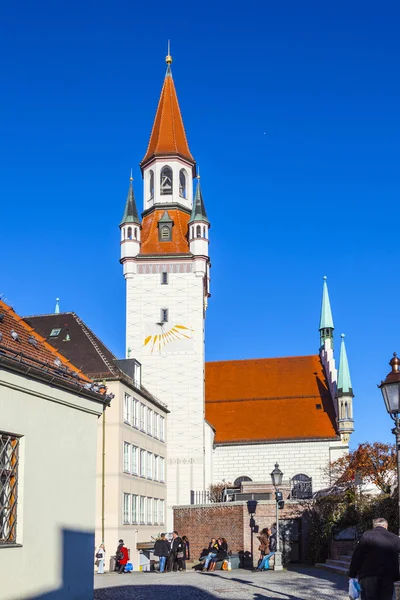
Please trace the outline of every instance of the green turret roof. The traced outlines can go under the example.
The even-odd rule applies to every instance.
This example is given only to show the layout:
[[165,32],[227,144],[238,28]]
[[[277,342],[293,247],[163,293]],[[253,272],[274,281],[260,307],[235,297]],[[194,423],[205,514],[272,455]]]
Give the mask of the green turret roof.
[[209,222],[205,208],[201,190],[200,182],[200,178],[198,176],[198,182],[190,220],[189,222],[200,221],[204,222],[209,223]]
[[331,309],[328,290],[327,283],[327,277],[324,275],[323,291],[321,312],[319,329],[334,329],[334,327]]
[[127,197],[124,214],[120,225],[127,223],[135,223],[140,224],[140,221],[138,215],[134,194],[132,180],[133,182],[132,175],[130,179],[130,184]]
[[341,334],[342,342],[341,340],[340,359],[338,374],[338,384],[337,382],[338,395],[353,395],[352,386],[349,368],[347,355],[344,338],[346,334]]

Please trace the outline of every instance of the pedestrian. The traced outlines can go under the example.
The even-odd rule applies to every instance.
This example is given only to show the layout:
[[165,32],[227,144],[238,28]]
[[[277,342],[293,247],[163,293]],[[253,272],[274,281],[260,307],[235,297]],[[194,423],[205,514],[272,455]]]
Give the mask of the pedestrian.
[[228,558],[228,546],[227,542],[225,538],[221,537],[222,538],[218,538],[217,543],[218,545],[217,554],[212,558],[210,567],[210,571],[214,571],[218,562],[222,562]]
[[184,544],[184,556],[182,562],[184,572],[185,570],[186,572],[186,561],[191,559],[190,558],[190,545],[189,540],[187,536],[182,536],[182,540]]
[[155,544],[154,551],[154,555],[159,557],[159,572],[162,573],[165,571],[165,567],[168,556],[169,557],[171,549],[169,541],[166,538],[165,533],[162,533],[159,539],[157,539]]
[[264,528],[261,532],[261,534],[258,539],[260,540],[260,544],[259,548],[261,553],[262,559],[260,563],[256,569],[253,569],[254,571],[259,572],[269,569],[269,559],[275,554],[276,550],[276,533],[272,534],[268,528]]
[[104,568],[105,566],[105,557],[106,553],[104,544],[102,543],[97,550],[95,557],[96,557],[96,561],[98,569],[98,574],[104,574],[105,570]]
[[174,531],[172,535],[173,538],[171,550],[172,562],[171,560],[172,567],[173,572],[179,571],[183,569],[182,561],[184,557],[184,544],[182,540],[177,531]]
[[116,570],[117,570],[118,574],[121,574],[125,572],[125,567],[128,562],[129,558],[129,555],[128,550],[125,546],[123,540],[119,540],[119,544],[116,553],[117,564],[118,566]]
[[394,592],[394,582],[400,579],[399,566],[400,538],[396,535],[389,532],[387,519],[377,517],[373,522],[373,529],[366,532],[362,535],[352,557],[349,572],[350,579],[358,578],[360,583],[362,600],[392,600]]
[[206,571],[208,569],[209,565],[213,558],[217,555],[218,549],[218,544],[216,538],[211,538],[211,540],[208,547],[208,552],[205,557],[203,566],[202,570]]

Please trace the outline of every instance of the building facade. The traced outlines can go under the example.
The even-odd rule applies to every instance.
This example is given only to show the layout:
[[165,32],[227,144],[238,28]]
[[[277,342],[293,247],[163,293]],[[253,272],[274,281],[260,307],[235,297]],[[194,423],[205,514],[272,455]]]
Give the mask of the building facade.
[[[196,174],[196,163],[189,149],[171,71],[171,57],[167,56],[167,70],[147,150],[141,164],[143,179],[143,213],[139,219],[131,180],[124,214],[121,224],[121,261],[126,282],[126,356],[133,355],[142,365],[144,382],[158,398],[167,404],[171,413],[169,417],[168,480],[168,514],[172,515],[172,505],[189,503],[193,490],[206,488],[211,481],[206,454],[211,454],[211,444],[206,451],[206,444],[212,437],[212,430],[204,419],[204,336],[205,318],[209,293],[209,221],[206,213],[199,178],[194,195],[193,180]],[[168,523],[172,527],[172,518]]]

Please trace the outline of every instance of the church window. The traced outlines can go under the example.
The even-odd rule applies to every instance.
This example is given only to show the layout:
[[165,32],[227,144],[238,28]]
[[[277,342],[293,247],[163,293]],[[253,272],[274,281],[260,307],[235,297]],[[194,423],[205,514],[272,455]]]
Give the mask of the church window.
[[199,238],[201,237],[201,228],[199,224],[196,228],[196,237]]
[[203,230],[203,237],[206,238],[206,228],[204,225]]
[[349,403],[345,402],[344,409],[344,418],[347,419],[349,418],[348,404]]
[[163,195],[171,195],[173,190],[172,180],[172,169],[169,167],[164,167],[161,172],[160,181],[160,194]]
[[128,227],[127,233],[127,237],[128,239],[132,239],[132,228],[130,227]]
[[168,273],[166,272],[162,272],[161,275],[161,284],[168,284]]
[[1,484],[0,503],[1,508],[0,513],[0,548],[2,544],[17,544],[17,511],[19,467],[19,437],[5,432],[0,432],[0,480]]
[[250,477],[246,476],[241,476],[237,478],[236,478],[233,485],[234,485],[235,488],[237,488],[241,487],[241,483],[244,482],[251,482],[252,480]]
[[163,323],[168,322],[168,309],[164,308],[162,308],[161,311],[161,322]]
[[154,198],[154,173],[151,169],[150,171],[149,178],[149,193],[150,199]]
[[292,478],[291,483],[291,498],[300,500],[312,498],[312,478],[304,474],[297,474]]
[[186,198],[186,177],[184,169],[181,169],[179,175],[179,193],[180,197]]
[[134,231],[134,236],[136,240],[137,238],[137,229],[135,226]]

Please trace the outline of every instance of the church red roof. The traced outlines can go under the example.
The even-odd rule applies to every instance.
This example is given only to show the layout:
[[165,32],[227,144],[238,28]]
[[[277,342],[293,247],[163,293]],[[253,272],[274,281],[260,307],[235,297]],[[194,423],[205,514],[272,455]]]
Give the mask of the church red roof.
[[176,209],[168,209],[168,214],[173,221],[172,234],[172,241],[160,241],[159,237],[158,222],[165,212],[165,208],[157,209],[144,216],[142,222],[141,241],[142,239],[140,254],[143,255],[189,254],[189,245],[187,236],[188,230],[188,223],[190,219],[190,215],[182,210]]
[[206,418],[216,430],[216,443],[239,443],[263,441],[337,438],[333,400],[329,391],[323,367],[319,355],[307,356],[214,362],[206,363],[205,378],[206,408]]
[[190,152],[183,123],[174,83],[169,67],[165,78],[147,150],[144,158],[141,163],[142,168],[149,160],[157,156],[177,155],[185,159],[194,164],[194,159]]

